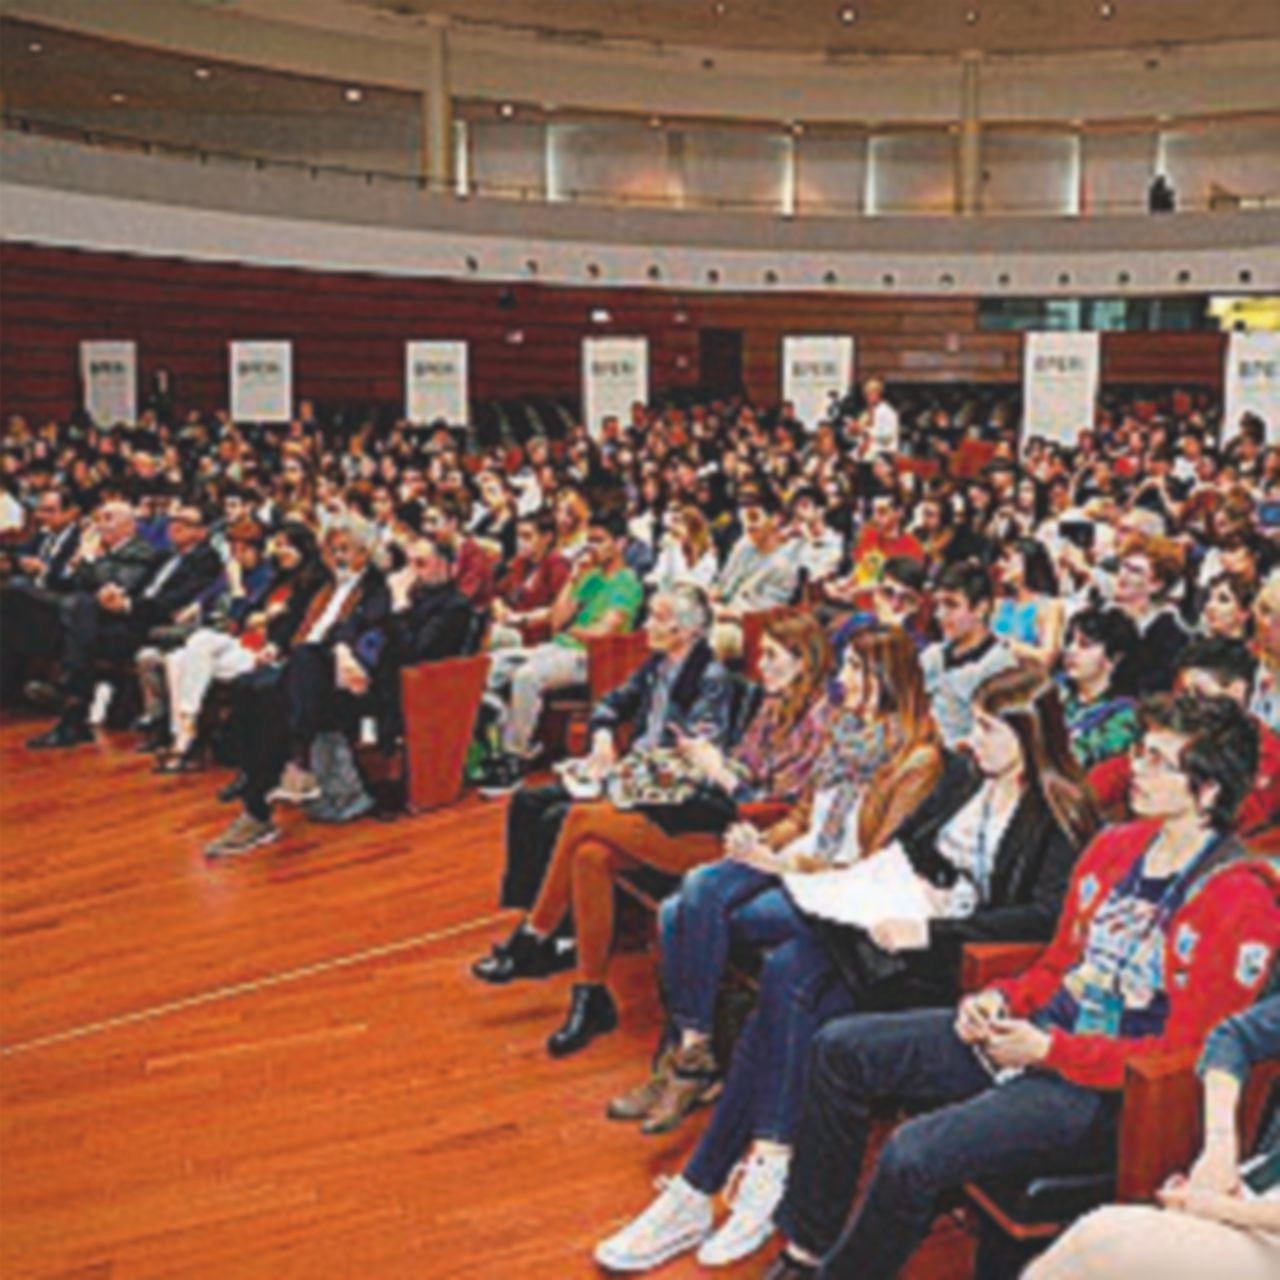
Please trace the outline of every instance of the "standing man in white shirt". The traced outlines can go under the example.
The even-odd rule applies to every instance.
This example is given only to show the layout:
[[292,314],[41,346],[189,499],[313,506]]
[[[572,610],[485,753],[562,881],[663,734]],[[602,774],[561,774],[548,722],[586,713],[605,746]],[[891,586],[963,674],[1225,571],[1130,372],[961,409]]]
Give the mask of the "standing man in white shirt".
[[872,378],[863,383],[865,407],[857,422],[856,430],[859,437],[859,454],[864,457],[869,453],[888,453],[896,456],[900,447],[900,420],[896,409],[884,399],[884,386],[882,381]]

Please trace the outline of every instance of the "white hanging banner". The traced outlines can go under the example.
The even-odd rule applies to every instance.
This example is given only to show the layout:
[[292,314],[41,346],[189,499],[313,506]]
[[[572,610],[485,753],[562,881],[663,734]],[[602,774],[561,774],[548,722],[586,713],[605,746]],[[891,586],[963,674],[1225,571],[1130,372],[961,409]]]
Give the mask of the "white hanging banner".
[[1247,412],[1255,414],[1266,424],[1266,439],[1268,444],[1280,443],[1280,332],[1232,332],[1229,336],[1225,382],[1225,413],[1222,430],[1223,442],[1228,441],[1238,433],[1241,416]]
[[243,341],[230,343],[231,417],[236,422],[288,422],[293,415],[292,372],[292,343],[288,341]]
[[452,426],[469,426],[468,367],[468,344],[462,341],[411,341],[406,343],[406,417],[412,424],[425,425],[442,420]]
[[833,335],[790,335],[783,338],[783,398],[794,405],[796,418],[810,433],[831,417],[833,401],[840,402],[853,386],[855,347],[853,336]]
[[592,437],[600,436],[602,422],[607,417],[615,415],[624,426],[630,422],[632,405],[637,401],[647,404],[649,395],[649,355],[647,338],[610,338],[584,338],[582,347],[583,421]]
[[1096,332],[1029,332],[1024,337],[1024,442],[1035,435],[1074,447],[1081,432],[1093,429],[1100,376],[1100,334]]
[[80,359],[83,406],[91,421],[100,426],[112,426],[118,423],[134,424],[137,419],[137,347],[133,341],[86,341],[80,343]]

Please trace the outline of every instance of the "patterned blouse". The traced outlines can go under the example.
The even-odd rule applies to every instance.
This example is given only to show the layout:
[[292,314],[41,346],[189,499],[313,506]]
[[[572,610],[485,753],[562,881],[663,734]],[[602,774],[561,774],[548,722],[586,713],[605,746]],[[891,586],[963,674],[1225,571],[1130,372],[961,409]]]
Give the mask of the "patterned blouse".
[[826,741],[826,707],[820,702],[804,714],[789,729],[783,730],[781,700],[776,696],[767,695],[728,765],[740,779],[733,798],[740,802],[771,800],[792,801],[801,795]]
[[1071,686],[1063,682],[1064,711],[1073,753],[1086,773],[1100,763],[1126,752],[1142,736],[1137,701],[1128,697],[1106,698],[1085,704]]

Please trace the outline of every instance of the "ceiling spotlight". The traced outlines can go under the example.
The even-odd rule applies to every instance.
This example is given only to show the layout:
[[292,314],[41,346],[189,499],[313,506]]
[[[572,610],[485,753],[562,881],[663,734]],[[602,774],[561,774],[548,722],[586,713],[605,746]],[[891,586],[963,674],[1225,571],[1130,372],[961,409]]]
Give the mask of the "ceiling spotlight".
[[109,96],[109,100],[114,104],[119,105],[125,103],[126,99],[126,95],[122,92],[117,91],[111,93]]
[[208,81],[212,76],[212,71],[209,67],[203,66],[199,66],[194,69],[193,74],[196,79],[202,81]]
[[343,94],[345,101],[351,104],[357,104],[363,101],[364,97],[364,93],[363,89],[357,86],[350,86],[345,88]]
[[789,126],[791,133],[796,136],[801,136],[804,132],[805,128],[802,122],[798,121],[794,121]]
[[501,117],[505,119],[511,119],[515,114],[515,105],[509,102],[504,102],[499,105],[498,112]]
[[650,127],[654,129],[658,129],[662,127],[663,122],[661,116],[655,115],[650,117],[648,122]]
[[729,6],[722,0],[715,0],[711,7],[711,10],[714,17],[720,18],[725,16]]
[[606,324],[611,322],[612,316],[608,309],[598,308],[590,311],[590,319],[592,323],[601,324]]
[[37,40],[32,40],[27,47],[30,54],[38,55],[44,51],[44,47],[43,43]]
[[979,9],[971,8],[965,12],[965,22],[969,25],[975,25],[979,21],[980,15]]
[[1099,15],[1104,20],[1109,20],[1115,16],[1115,5],[1109,0],[1103,0],[1099,7]]
[[854,24],[857,20],[858,14],[856,8],[851,5],[847,5],[840,8],[837,15],[840,22],[846,26]]

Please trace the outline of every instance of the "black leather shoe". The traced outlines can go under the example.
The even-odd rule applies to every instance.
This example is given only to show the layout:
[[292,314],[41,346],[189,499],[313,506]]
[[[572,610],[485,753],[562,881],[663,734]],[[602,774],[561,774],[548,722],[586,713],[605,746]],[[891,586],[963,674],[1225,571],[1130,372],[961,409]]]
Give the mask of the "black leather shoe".
[[87,725],[77,722],[70,723],[60,722],[48,731],[28,741],[26,745],[31,749],[56,749],[73,747],[95,741],[94,735]]
[[570,1009],[563,1026],[550,1036],[547,1042],[548,1052],[554,1057],[563,1057],[579,1051],[599,1036],[615,1030],[618,1025],[617,1009],[607,987],[595,984],[574,984]]
[[483,981],[496,985],[503,985],[522,978],[544,978],[573,965],[576,961],[575,955],[566,963],[559,952],[555,938],[540,939],[520,926],[505,943],[494,946],[490,954],[473,964],[471,968],[473,975]]
[[166,727],[161,726],[148,731],[142,742],[136,748],[137,754],[155,754],[161,752],[173,744],[171,735]]
[[217,793],[217,799],[223,803],[230,803],[241,796],[247,785],[248,778],[242,771],[229,783],[220,789]]
[[800,1262],[794,1259],[784,1250],[773,1261],[765,1272],[763,1280],[810,1280],[817,1275],[817,1268],[812,1265]]

